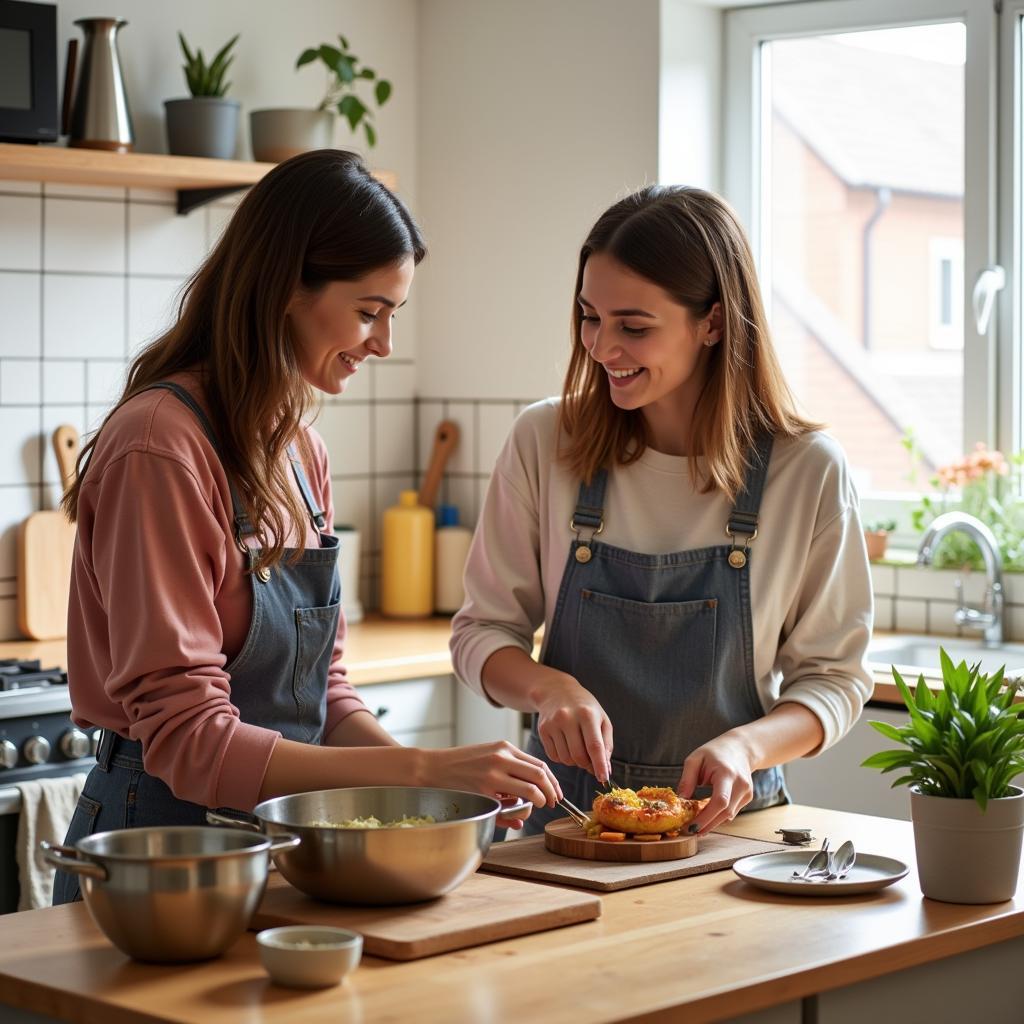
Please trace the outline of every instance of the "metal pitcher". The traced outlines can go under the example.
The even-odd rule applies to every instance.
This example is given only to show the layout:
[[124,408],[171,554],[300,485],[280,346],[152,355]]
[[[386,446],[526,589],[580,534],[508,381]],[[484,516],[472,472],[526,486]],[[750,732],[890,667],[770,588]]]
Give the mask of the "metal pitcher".
[[[94,17],[75,20],[74,24],[81,27],[85,37],[81,71],[75,88],[78,40],[70,40],[68,46],[63,105],[63,132],[69,134],[69,146],[127,152],[134,148],[134,132],[117,47],[117,32],[128,23],[123,19]],[[70,101],[74,90],[74,102]]]

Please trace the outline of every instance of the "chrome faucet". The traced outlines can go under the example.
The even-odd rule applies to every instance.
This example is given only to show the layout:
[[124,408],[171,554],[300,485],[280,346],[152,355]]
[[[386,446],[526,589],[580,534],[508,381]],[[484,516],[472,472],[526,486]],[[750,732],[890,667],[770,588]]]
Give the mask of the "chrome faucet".
[[980,550],[985,564],[987,585],[986,598],[987,609],[978,609],[965,604],[962,597],[962,581],[957,580],[958,606],[953,618],[957,624],[984,630],[984,645],[999,646],[1003,641],[1003,615],[1004,599],[1002,583],[1002,558],[998,542],[989,527],[974,516],[960,512],[948,512],[937,517],[929,526],[920,544],[917,559],[918,566],[931,565],[935,550],[947,534],[958,531],[966,534],[974,541]]

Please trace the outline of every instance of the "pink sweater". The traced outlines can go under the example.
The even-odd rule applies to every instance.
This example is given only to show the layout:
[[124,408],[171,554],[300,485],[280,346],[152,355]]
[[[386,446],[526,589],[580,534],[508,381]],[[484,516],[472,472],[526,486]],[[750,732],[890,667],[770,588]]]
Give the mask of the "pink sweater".
[[[242,722],[231,698],[231,679],[224,668],[243,646],[252,614],[250,584],[233,539],[231,494],[221,462],[193,413],[167,390],[154,390],[133,398],[104,425],[81,487],[68,623],[69,684],[75,724],[85,727],[100,726],[142,743],[146,771],[164,781],[178,798],[209,806],[228,806],[250,811],[254,807],[279,732]],[[329,673],[325,737],[351,712],[365,709],[340,664],[346,627],[341,617]],[[310,428],[315,464],[304,466],[315,500],[322,504],[329,530],[334,516],[328,460],[322,439]],[[307,520],[304,547],[319,546],[315,531]],[[175,377],[203,404],[192,377]]]

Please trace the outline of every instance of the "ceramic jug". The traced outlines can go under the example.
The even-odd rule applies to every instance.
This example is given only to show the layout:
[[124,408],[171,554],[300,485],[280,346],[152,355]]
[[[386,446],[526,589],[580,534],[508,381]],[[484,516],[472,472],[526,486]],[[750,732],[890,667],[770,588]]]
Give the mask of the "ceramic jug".
[[69,40],[65,78],[63,110],[64,133],[69,135],[69,146],[126,152],[134,149],[134,134],[117,47],[117,32],[128,23],[122,19],[94,17],[75,20],[74,24],[81,27],[85,37],[81,68],[75,89],[75,75],[78,45],[77,40]]

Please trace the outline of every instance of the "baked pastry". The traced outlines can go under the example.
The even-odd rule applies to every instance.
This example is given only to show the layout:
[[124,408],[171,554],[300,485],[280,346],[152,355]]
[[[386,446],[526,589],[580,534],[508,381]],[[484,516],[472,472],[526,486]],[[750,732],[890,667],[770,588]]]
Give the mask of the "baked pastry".
[[666,787],[644,787],[637,791],[616,788],[595,797],[592,817],[602,826],[619,832],[635,834],[660,834],[677,831],[691,821],[706,802],[681,798],[673,789]]

